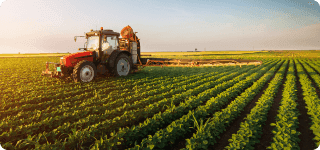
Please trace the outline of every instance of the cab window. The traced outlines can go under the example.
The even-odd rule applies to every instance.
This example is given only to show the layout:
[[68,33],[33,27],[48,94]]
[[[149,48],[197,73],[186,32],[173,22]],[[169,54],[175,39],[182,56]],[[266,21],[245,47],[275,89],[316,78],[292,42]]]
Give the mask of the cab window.
[[107,49],[110,45],[113,50],[117,49],[118,44],[117,37],[115,36],[108,36],[106,39],[106,41],[103,40],[103,37],[101,42],[102,44],[102,49]]

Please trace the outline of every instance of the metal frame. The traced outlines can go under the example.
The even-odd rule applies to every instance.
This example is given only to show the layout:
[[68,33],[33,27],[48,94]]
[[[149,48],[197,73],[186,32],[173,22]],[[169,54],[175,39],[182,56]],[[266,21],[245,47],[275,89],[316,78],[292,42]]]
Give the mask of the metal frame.
[[50,71],[49,68],[49,64],[58,64],[60,63],[50,62],[46,62],[46,70],[44,71],[42,71],[42,75],[49,74],[51,74],[52,76],[53,71]]
[[171,67],[194,67],[213,66],[239,66],[241,67],[243,65],[261,65],[262,63],[262,61],[250,60],[242,60],[228,59],[222,60],[208,59],[198,60],[182,59],[178,59],[172,60],[174,59],[160,60],[149,60],[143,65],[139,59],[140,64],[136,64],[136,65],[145,67],[146,66],[159,66],[164,67],[162,66]]
[[63,72],[56,72],[55,70],[51,71],[49,69],[49,64],[60,65],[60,63],[50,62],[46,62],[46,70],[41,72],[43,73],[41,75],[53,77],[56,77],[63,78],[62,73]]

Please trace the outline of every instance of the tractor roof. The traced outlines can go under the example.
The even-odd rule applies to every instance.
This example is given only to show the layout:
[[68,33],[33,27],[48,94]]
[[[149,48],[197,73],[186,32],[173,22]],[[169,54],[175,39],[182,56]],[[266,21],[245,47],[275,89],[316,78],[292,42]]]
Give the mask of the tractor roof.
[[112,30],[104,30],[103,29],[102,34],[108,34],[120,36],[120,33],[116,32],[115,32]]
[[[114,30],[110,30],[106,29],[108,30],[102,30],[102,34],[105,35],[113,35],[120,36],[120,33],[116,32],[112,31]],[[98,32],[99,31],[101,30],[96,30],[91,32],[85,33],[90,36],[91,36]]]

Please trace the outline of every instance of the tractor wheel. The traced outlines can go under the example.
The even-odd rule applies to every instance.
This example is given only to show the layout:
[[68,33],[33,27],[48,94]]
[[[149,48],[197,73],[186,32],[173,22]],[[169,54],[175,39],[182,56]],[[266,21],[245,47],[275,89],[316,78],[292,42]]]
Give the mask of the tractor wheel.
[[96,66],[91,62],[86,60],[82,60],[74,67],[73,72],[73,78],[75,82],[91,82],[96,76],[97,72],[96,70]]
[[115,62],[115,65],[113,69],[113,72],[115,76],[126,76],[131,72],[133,64],[131,58],[130,60],[128,56],[124,54],[120,54],[117,58]]

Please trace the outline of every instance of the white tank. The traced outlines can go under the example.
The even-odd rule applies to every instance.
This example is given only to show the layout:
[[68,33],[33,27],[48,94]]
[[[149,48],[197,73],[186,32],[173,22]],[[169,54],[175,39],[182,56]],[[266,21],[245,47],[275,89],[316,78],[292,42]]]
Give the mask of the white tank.
[[131,51],[130,49],[130,51],[132,55],[132,59],[134,65],[135,64],[137,63],[137,43],[135,42],[130,42]]

